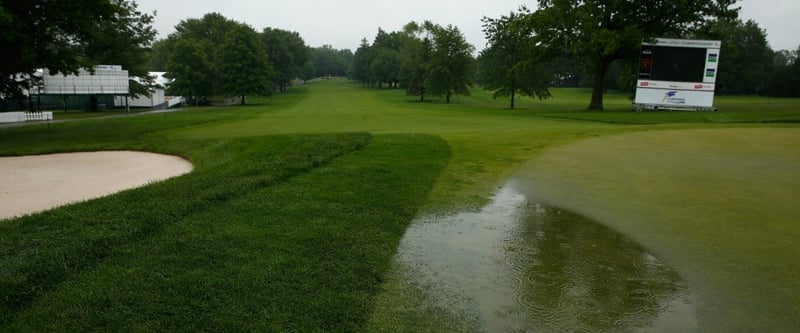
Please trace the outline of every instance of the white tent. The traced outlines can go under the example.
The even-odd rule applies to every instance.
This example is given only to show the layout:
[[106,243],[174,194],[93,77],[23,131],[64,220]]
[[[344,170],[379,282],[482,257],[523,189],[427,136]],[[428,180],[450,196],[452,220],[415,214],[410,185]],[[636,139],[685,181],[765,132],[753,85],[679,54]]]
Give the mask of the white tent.
[[[165,90],[165,86],[169,83],[169,79],[164,77],[165,72],[150,72],[149,75],[155,78],[156,87],[150,91],[151,95],[150,97],[146,96],[139,96],[135,98],[129,98],[128,105],[132,107],[140,107],[153,108],[166,103]],[[116,96],[114,104],[124,106],[125,105],[125,96]],[[138,80],[138,78],[133,78],[134,80]]]

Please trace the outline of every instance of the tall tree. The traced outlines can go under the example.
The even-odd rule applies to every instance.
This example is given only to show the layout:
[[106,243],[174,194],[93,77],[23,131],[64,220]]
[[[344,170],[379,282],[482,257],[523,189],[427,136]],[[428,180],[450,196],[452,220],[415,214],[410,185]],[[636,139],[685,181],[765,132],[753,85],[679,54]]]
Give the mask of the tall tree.
[[385,83],[392,87],[396,86],[398,82],[402,58],[401,50],[404,45],[404,35],[399,32],[395,32],[387,33],[380,28],[371,49],[372,54],[370,70],[371,79],[378,83],[379,88]]
[[717,91],[722,93],[745,94],[758,94],[763,92],[770,76],[773,57],[773,52],[768,45],[766,31],[760,28],[757,23],[751,20],[744,22],[740,20],[717,22],[710,26],[710,32],[708,36],[722,41],[721,55],[722,61],[716,83]]
[[[95,61],[116,59],[128,61],[129,69],[138,70],[142,52],[148,48],[154,37],[154,32],[150,26],[152,15],[139,13],[135,2],[120,0],[91,0],[81,1],[59,0],[2,0],[0,4],[0,42],[3,46],[3,50],[0,54],[0,96],[19,96],[22,89],[27,88],[27,82],[19,79],[19,75],[32,75],[37,69],[47,68],[53,72],[76,75],[81,68],[91,69]],[[128,43],[113,46],[118,49],[105,51],[117,53],[114,57],[104,55],[101,49],[118,39]]]
[[139,12],[137,4],[133,2],[121,0],[112,0],[113,5],[120,7],[111,21],[101,21],[97,22],[92,32],[94,43],[87,45],[87,57],[92,64],[106,64],[121,65],[131,75],[130,86],[132,96],[143,95],[150,96],[150,90],[154,84],[154,78],[149,76],[149,59],[151,52],[151,47],[157,32],[152,28],[153,16]]
[[273,70],[268,58],[266,50],[256,31],[250,26],[243,24],[239,24],[227,32],[224,42],[217,49],[217,67],[218,79],[220,83],[219,92],[228,96],[241,96],[241,104],[245,105],[246,95],[251,94],[267,96],[272,94],[272,80]]
[[301,36],[297,33],[279,29],[265,28],[261,34],[261,38],[267,50],[268,56],[274,70],[273,80],[278,91],[285,91],[294,79],[300,76],[301,71],[303,67],[309,60],[309,50]]
[[196,103],[201,99],[205,99],[218,93],[220,81],[216,78],[220,75],[217,71],[220,67],[217,60],[219,46],[224,44],[227,32],[235,28],[237,23],[226,18],[218,13],[208,13],[199,19],[195,18],[185,19],[175,26],[176,31],[167,38],[168,59],[165,77],[172,80],[168,88],[171,93],[193,98]]
[[425,21],[422,25],[413,22],[408,23],[404,28],[404,32],[406,36],[402,52],[403,56],[399,76],[400,85],[405,89],[407,94],[420,97],[420,101],[424,101],[427,91],[426,81],[429,75],[429,64],[433,47],[432,40],[432,31],[435,25],[429,21]]
[[320,77],[331,76],[346,77],[351,67],[353,58],[352,53],[348,50],[339,50],[330,45],[323,45],[322,47],[312,48],[310,61],[315,71],[315,76]]
[[545,74],[542,63],[541,54],[534,42],[532,26],[526,24],[523,18],[530,13],[527,9],[521,8],[519,13],[512,12],[507,16],[503,16],[497,19],[484,17],[483,30],[488,41],[488,47],[481,52],[480,60],[482,69],[481,82],[485,89],[494,91],[493,97],[506,96],[510,97],[510,108],[515,109],[515,98],[517,94],[534,97],[541,99],[551,97],[548,87],[550,76]]
[[361,82],[363,86],[368,85],[370,75],[370,71],[369,69],[371,61],[371,47],[367,39],[363,38],[359,47],[354,54],[354,60],[350,78]]
[[580,58],[583,63],[587,64],[594,74],[592,96],[588,109],[602,109],[605,78],[609,66],[616,60],[637,57],[642,40],[658,37],[683,37],[701,29],[709,20],[734,19],[738,16],[738,8],[731,8],[738,0],[659,0],[641,1],[619,0],[540,0],[538,10],[529,15],[529,22],[535,31],[536,42],[548,48],[551,52],[565,54]]
[[452,94],[469,95],[469,86],[472,82],[474,71],[474,61],[472,54],[474,47],[470,45],[457,27],[449,25],[445,27],[435,27],[432,32],[432,46],[431,58],[428,64],[429,74],[426,80],[426,86],[429,93],[434,96],[442,96],[446,97],[446,103],[450,103]]
[[169,48],[170,46],[167,39],[162,39],[153,43],[150,56],[148,67],[150,71],[162,72],[166,71],[167,63],[169,55]]
[[188,19],[180,22],[176,27],[176,32],[170,35],[164,47],[168,50],[167,72],[165,76],[173,80],[169,87],[172,92],[195,97],[195,100],[215,95],[241,96],[244,104],[244,95],[248,94],[267,95],[271,93],[271,66],[263,43],[253,28],[245,24],[230,20],[218,13],[210,13],[199,19]]
[[170,51],[166,66],[168,70],[164,76],[171,80],[167,90],[170,94],[178,96],[194,97],[195,104],[197,105],[200,99],[211,96],[215,93],[215,86],[216,82],[213,68],[202,45],[198,40],[187,38],[179,38],[172,36],[169,41]]
[[768,95],[786,97],[800,97],[800,45],[794,51],[782,50],[775,52],[772,65],[772,74],[769,79],[766,92]]

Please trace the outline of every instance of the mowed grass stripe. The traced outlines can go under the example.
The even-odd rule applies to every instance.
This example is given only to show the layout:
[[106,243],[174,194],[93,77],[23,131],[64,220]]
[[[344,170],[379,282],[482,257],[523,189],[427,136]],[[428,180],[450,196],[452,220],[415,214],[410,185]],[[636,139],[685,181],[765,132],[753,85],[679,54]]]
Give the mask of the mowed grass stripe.
[[182,222],[187,218],[217,206],[223,206],[233,199],[257,190],[274,185],[327,163],[334,158],[361,148],[367,144],[372,136],[365,134],[266,137],[237,140],[198,142],[190,144],[195,149],[187,155],[204,155],[206,159],[198,157],[195,171],[191,174],[141,188],[0,223],[0,300],[1,322],[6,322],[52,289],[84,271],[101,264],[119,247],[148,238],[167,226]]
[[445,140],[425,135],[382,135],[374,138],[367,147],[336,159],[330,164],[277,185],[246,192],[222,205],[213,205],[179,222],[165,227],[151,238],[119,247],[102,263],[73,277],[42,297],[1,330],[64,331],[102,330],[151,331],[335,331],[348,332],[362,330],[372,310],[374,298],[389,267],[398,242],[420,205],[425,201],[432,184],[449,160],[449,149]]

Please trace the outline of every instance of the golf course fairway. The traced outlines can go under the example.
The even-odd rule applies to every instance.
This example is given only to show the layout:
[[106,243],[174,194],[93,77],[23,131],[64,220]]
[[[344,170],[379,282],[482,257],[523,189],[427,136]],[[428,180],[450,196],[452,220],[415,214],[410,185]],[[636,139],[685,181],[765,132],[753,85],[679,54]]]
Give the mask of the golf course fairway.
[[517,177],[540,200],[583,215],[619,231],[635,240],[679,272],[697,298],[699,331],[738,331],[743,330],[792,331],[792,320],[800,311],[800,296],[797,291],[800,274],[800,222],[800,144],[800,130],[795,128],[740,128],[660,131],[645,132],[589,139],[553,149],[538,156],[521,167]]
[[[502,315],[521,316],[525,313],[492,312],[495,304],[466,294],[442,295],[447,300],[465,300],[500,318],[492,324],[430,305],[441,290],[416,282],[407,273],[432,261],[453,269],[431,279],[496,276],[528,304],[546,320],[552,308],[570,309],[561,300],[577,302],[586,319],[560,313],[576,325],[560,330],[617,331],[648,330],[796,332],[799,311],[800,213],[796,205],[800,187],[800,99],[719,96],[720,112],[632,112],[627,94],[607,93],[605,111],[585,111],[591,92],[584,89],[553,89],[552,100],[519,99],[516,110],[507,110],[507,102],[475,86],[471,96],[457,96],[449,103],[430,97],[423,103],[399,89],[370,89],[346,80],[319,78],[270,97],[247,97],[248,106],[194,107],[175,112],[0,128],[0,157],[102,151],[138,151],[180,156],[194,165],[192,173],[111,195],[0,221],[0,331],[260,331],[389,332],[490,331],[505,326]],[[471,249],[485,249],[520,266],[509,276],[485,266],[475,270],[455,260],[428,261],[439,250],[409,240],[415,236]],[[589,288],[567,290],[567,298],[536,282],[560,282],[575,277]],[[482,253],[456,252],[457,259],[482,259]],[[401,259],[413,254],[421,266],[409,267]],[[533,325],[546,333],[563,326]],[[534,277],[511,288],[517,276]],[[630,312],[644,313],[630,321]]]

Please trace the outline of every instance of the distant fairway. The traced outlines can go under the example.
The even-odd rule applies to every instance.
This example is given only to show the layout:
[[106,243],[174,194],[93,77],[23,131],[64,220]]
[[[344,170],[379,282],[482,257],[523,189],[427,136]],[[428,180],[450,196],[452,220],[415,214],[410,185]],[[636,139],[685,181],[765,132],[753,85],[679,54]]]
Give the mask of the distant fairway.
[[698,315],[702,331],[718,329],[725,331],[756,327],[766,328],[770,331],[790,331],[792,320],[800,311],[800,294],[797,289],[800,277],[800,205],[800,128],[741,128],[643,132],[585,140],[549,151],[536,157],[522,167],[520,173],[537,197],[556,205],[588,216],[628,235],[668,262],[687,280],[698,298]]

